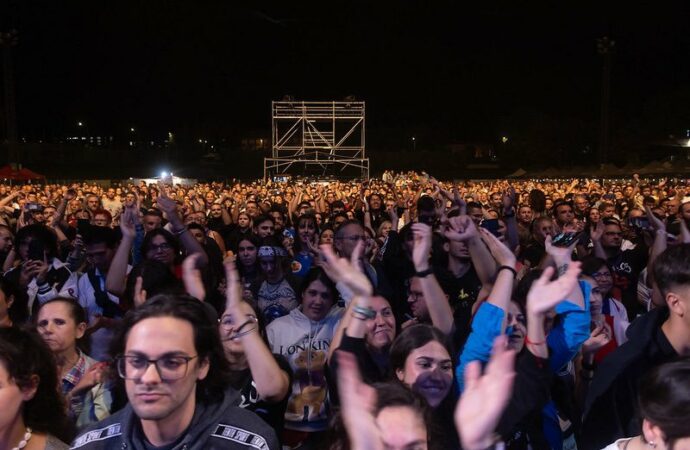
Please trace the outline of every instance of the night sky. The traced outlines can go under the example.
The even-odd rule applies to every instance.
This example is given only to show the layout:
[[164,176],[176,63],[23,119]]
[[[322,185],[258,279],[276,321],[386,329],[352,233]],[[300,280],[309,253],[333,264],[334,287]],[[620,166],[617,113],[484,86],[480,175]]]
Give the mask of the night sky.
[[683,3],[646,2],[587,5],[576,2],[514,2],[394,1],[283,1],[276,3],[217,1],[153,1],[125,2],[3,0],[0,20],[3,29],[15,27],[21,39],[14,56],[19,135],[45,138],[70,134],[78,119],[88,123],[92,133],[120,135],[133,126],[142,134],[160,134],[172,130],[183,135],[222,136],[270,128],[270,102],[288,93],[303,100],[340,100],[350,94],[367,102],[367,131],[425,132],[446,140],[495,140],[507,118],[533,110],[558,120],[598,121],[601,78],[601,59],[596,50],[596,38],[607,35],[617,41],[613,65],[612,108],[625,120],[633,120],[690,87],[690,13]]

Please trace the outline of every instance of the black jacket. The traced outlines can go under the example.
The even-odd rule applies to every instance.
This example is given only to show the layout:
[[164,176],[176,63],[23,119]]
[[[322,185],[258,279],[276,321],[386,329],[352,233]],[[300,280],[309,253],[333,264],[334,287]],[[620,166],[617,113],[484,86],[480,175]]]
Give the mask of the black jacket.
[[[189,428],[173,450],[223,449],[236,450],[280,450],[280,445],[273,429],[255,414],[247,410],[236,406],[237,396],[236,391],[228,391],[221,400],[208,404],[197,402],[195,413]],[[123,410],[83,430],[72,443],[72,449],[80,449],[89,450],[93,449],[134,450],[144,449],[144,437],[139,420],[129,404]]]
[[585,405],[582,433],[578,448],[582,450],[598,450],[620,438],[639,435],[641,431],[641,422],[638,415],[637,404],[638,384],[641,377],[652,368],[674,359],[677,354],[662,331],[661,326],[666,320],[669,314],[667,308],[659,308],[639,317],[631,324],[627,331],[628,341],[605,358],[596,372],[588,393]]

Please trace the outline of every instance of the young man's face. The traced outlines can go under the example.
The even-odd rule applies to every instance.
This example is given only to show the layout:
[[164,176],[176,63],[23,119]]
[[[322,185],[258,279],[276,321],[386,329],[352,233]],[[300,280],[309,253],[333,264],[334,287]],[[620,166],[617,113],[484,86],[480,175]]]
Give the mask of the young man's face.
[[97,268],[102,273],[108,272],[107,271],[114,255],[114,250],[107,247],[107,244],[103,243],[94,243],[86,246],[85,253],[88,262]]
[[574,213],[572,208],[568,205],[559,205],[556,209],[556,219],[560,225],[564,225],[572,223],[574,219]]
[[264,238],[270,236],[274,234],[275,228],[274,223],[268,220],[258,223],[255,228],[255,232],[259,238]]
[[[140,419],[150,421],[165,421],[169,423],[184,422],[187,417],[192,419],[196,403],[195,389],[197,381],[203,380],[208,375],[209,365],[206,359],[200,359],[194,345],[194,334],[192,326],[188,321],[170,317],[155,317],[142,320],[133,326],[129,332],[125,348],[125,387],[129,401],[135,413]],[[158,360],[157,364],[150,364],[149,360]]]

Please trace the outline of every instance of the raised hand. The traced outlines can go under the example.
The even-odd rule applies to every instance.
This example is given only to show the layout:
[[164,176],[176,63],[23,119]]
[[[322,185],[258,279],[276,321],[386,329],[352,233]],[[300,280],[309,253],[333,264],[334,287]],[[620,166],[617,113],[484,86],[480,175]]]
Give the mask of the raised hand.
[[455,421],[460,437],[463,448],[467,450],[477,450],[490,448],[493,443],[493,433],[504,410],[511,396],[513,384],[516,373],[514,369],[515,352],[507,349],[507,336],[499,336],[494,342],[492,354],[483,376],[480,361],[474,361],[468,364],[464,372],[465,388],[458,403],[455,413]]
[[432,235],[433,233],[431,227],[423,223],[413,223],[411,227],[414,237],[414,244],[412,254],[412,258],[414,265],[416,271],[420,272],[428,269],[429,263],[429,258],[431,253],[432,241]]
[[509,186],[506,190],[502,197],[503,207],[504,213],[511,213],[515,205],[516,192],[513,186]]
[[655,231],[660,231],[658,230],[665,231],[666,227],[663,221],[656,217],[649,207],[650,206],[646,206],[645,209],[647,218],[648,218],[650,224]]
[[476,226],[470,217],[466,215],[461,215],[448,219],[448,223],[449,227],[444,231],[444,236],[450,240],[457,241],[467,241],[471,239],[479,237],[479,232]]
[[543,315],[565,299],[568,295],[575,287],[578,282],[578,276],[580,272],[580,262],[573,262],[568,265],[566,272],[558,277],[555,281],[549,281],[554,272],[553,267],[547,267],[542,274],[540,278],[533,283],[527,295],[527,312],[536,315]]
[[206,294],[202,278],[201,272],[197,267],[200,254],[196,253],[192,253],[184,259],[182,266],[182,277],[185,288],[188,294],[198,299],[204,301]]
[[591,229],[590,230],[590,237],[593,242],[597,242],[600,241],[603,236],[605,227],[603,221],[601,220]]
[[516,263],[516,258],[513,252],[495,236],[487,230],[483,228],[479,228],[480,235],[484,243],[486,244],[489,251],[500,267],[501,266],[508,266],[514,268]]
[[552,256],[555,261],[571,260],[574,249],[578,243],[578,240],[576,239],[567,247],[560,247],[552,245],[552,239],[551,235],[547,235],[545,241],[545,245],[546,253]]
[[383,450],[384,446],[373,413],[376,402],[376,390],[362,381],[354,354],[339,350],[336,355],[338,359],[338,388],[341,401],[341,412],[344,424],[351,442],[351,448],[359,450]]
[[359,260],[364,247],[363,241],[359,241],[354,250],[350,260],[336,256],[330,245],[323,245],[320,247],[324,260],[321,266],[332,281],[343,283],[352,291],[354,295],[367,297],[371,296],[373,292],[373,288],[370,281],[359,268]]
[[137,214],[133,207],[125,207],[120,220],[120,226],[121,232],[123,237],[134,239],[136,235],[136,231],[134,217]]
[[611,331],[607,323],[603,322],[602,324],[596,326],[594,330],[591,331],[590,336],[583,344],[582,349],[583,354],[593,354],[608,344],[611,340]]
[[143,288],[143,277],[138,276],[135,281],[133,300],[135,307],[138,307],[144,304],[147,298],[147,292]]

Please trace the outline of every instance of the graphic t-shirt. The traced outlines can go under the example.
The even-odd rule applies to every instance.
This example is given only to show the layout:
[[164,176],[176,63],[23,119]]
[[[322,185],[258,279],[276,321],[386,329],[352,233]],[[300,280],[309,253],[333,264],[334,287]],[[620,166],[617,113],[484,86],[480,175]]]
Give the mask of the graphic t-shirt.
[[259,286],[258,291],[256,296],[258,308],[267,324],[279,317],[287,315],[290,311],[298,306],[295,291],[285,277],[279,282],[274,284],[264,280]]

